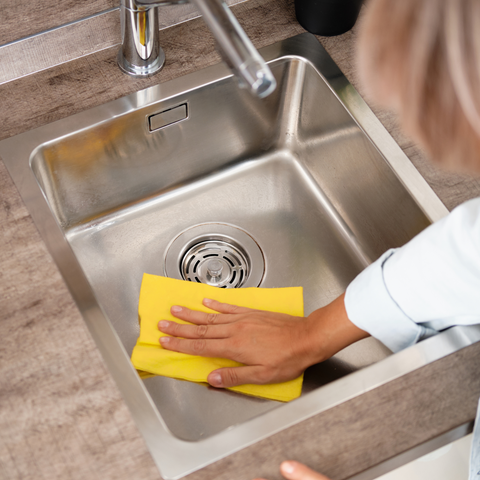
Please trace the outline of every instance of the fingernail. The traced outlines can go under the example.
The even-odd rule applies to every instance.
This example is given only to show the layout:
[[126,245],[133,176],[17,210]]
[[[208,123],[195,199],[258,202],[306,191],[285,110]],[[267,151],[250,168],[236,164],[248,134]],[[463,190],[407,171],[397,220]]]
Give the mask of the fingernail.
[[208,298],[204,298],[203,302],[206,306],[207,305],[213,302],[212,301],[212,300]]
[[158,325],[160,330],[168,328],[169,324],[169,323],[170,322],[163,320],[161,321],[160,321]]
[[208,376],[208,380],[210,384],[217,387],[221,387],[222,385],[222,378],[220,374],[218,373],[213,373]]
[[172,306],[171,308],[171,312],[176,313],[178,313],[182,311],[182,307],[178,306]]
[[164,337],[160,337],[160,343],[163,344],[168,344],[170,342],[171,338],[172,337],[165,336]]
[[281,465],[281,467],[282,471],[288,474],[292,474],[294,471],[294,467],[293,463],[289,462],[283,462]]

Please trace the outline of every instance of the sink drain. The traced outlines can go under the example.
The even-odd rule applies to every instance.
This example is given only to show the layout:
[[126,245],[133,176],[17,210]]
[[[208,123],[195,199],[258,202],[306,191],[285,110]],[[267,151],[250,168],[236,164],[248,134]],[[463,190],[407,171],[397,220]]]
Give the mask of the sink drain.
[[194,281],[227,288],[237,288],[242,286],[244,279],[248,278],[249,270],[248,263],[243,252],[234,245],[223,239],[219,239],[214,241],[209,240],[195,245],[185,253],[181,261],[180,270],[183,278],[190,281]]
[[253,238],[243,230],[232,225],[213,223],[196,225],[184,231],[174,239],[168,248],[165,257],[165,274],[169,277],[226,288],[255,287],[259,286],[263,277],[265,267],[264,258],[261,250]]

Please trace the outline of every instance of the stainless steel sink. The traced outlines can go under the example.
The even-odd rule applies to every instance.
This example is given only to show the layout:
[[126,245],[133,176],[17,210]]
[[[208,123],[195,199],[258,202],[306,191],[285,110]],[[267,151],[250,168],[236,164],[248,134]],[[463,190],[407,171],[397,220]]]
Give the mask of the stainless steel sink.
[[[263,287],[303,286],[306,314],[332,301],[362,269],[391,247],[399,246],[448,212],[313,36],[304,34],[260,50],[279,82],[276,92],[262,101],[239,88],[223,64],[171,81],[1,142],[0,153],[21,193],[151,451],[164,478],[178,478],[262,438],[479,339],[477,328],[454,329],[394,356],[375,339],[366,339],[307,371],[302,398],[286,405],[158,376],[141,381],[128,360],[138,334],[137,302],[143,272],[181,277],[188,266],[188,257],[201,242],[237,251],[238,265],[224,266],[237,280],[225,281],[224,287],[255,285]],[[189,280],[201,281],[194,274]]]

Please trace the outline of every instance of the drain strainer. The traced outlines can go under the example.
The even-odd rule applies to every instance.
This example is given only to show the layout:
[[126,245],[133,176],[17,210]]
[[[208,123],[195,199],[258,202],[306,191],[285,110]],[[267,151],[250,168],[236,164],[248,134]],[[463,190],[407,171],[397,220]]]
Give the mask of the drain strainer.
[[243,230],[231,225],[215,223],[196,225],[184,231],[174,239],[168,248],[165,257],[165,273],[168,277],[186,280],[224,288],[258,287],[263,277],[265,266],[263,254],[255,240]]

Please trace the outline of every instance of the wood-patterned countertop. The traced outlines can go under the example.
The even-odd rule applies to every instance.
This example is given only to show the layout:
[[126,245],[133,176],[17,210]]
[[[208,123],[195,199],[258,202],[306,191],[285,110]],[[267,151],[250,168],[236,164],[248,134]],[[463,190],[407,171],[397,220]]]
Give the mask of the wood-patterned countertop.
[[[0,479],[143,479],[161,479],[159,474],[101,357],[64,283],[4,166],[0,163]],[[300,460],[338,480],[347,478],[473,419],[480,388],[478,372],[480,344],[476,344],[292,427],[190,475],[191,480],[250,479],[262,475],[272,480],[279,478],[278,465],[285,457]],[[0,86],[0,140],[156,84],[169,80],[219,61],[211,36],[201,20],[197,19],[162,31],[161,38],[167,57],[167,66],[158,76],[142,80],[129,78],[120,72],[115,62],[116,48],[111,48]],[[252,0],[232,8],[257,48],[303,32],[295,20],[292,0]],[[374,109],[384,124],[450,210],[464,200],[480,195],[480,180],[440,172],[432,167],[413,143],[400,133],[391,114]],[[319,38],[348,78],[359,90],[354,63],[355,29],[339,37]]]

